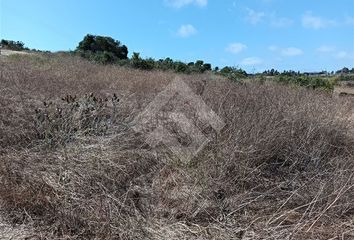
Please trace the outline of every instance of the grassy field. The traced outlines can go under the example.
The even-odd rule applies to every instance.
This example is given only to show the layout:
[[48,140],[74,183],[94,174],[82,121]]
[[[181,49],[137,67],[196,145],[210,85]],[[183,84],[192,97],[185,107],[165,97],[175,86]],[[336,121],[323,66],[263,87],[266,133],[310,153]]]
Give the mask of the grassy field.
[[[198,121],[192,109],[184,109],[187,116],[212,140],[188,164],[184,164],[161,144],[152,150],[145,142],[145,135],[132,131],[133,119],[178,75],[169,72],[135,70],[112,65],[108,66],[98,65],[78,58],[61,55],[28,55],[0,58],[0,238],[29,239],[354,239],[354,139],[352,117],[352,103],[346,99],[332,97],[331,93],[268,82],[245,81],[233,82],[211,73],[179,75],[225,122],[225,126],[219,134]],[[182,145],[188,143],[188,139],[172,124],[168,127],[177,134]],[[169,112],[168,106],[163,110]]]

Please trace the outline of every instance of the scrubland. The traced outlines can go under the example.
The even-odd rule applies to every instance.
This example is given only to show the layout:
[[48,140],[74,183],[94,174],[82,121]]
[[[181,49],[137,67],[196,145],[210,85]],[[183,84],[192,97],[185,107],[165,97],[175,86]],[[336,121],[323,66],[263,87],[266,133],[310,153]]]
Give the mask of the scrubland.
[[[221,132],[216,132],[196,117],[193,108],[183,108],[186,114],[211,141],[188,163],[182,162],[162,144],[153,149],[145,143],[146,134],[133,131],[133,120],[177,75],[169,72],[135,70],[112,65],[103,66],[71,56],[50,55],[11,56],[0,60],[0,238],[37,239],[354,239],[354,139],[352,117],[352,103],[347,99],[332,97],[330,93],[270,82],[246,81],[231,82],[211,73],[183,75],[178,76],[218,114],[225,124]],[[175,133],[182,145],[187,145],[190,139],[172,124],[168,128]],[[163,111],[170,111],[168,105]]]

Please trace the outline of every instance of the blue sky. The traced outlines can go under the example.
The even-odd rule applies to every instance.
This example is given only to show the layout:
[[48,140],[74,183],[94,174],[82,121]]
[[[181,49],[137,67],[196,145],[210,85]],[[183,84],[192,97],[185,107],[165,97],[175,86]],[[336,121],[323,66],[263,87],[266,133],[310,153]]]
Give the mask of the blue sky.
[[250,72],[273,68],[281,70],[290,69],[303,71],[336,70],[345,66],[354,68],[354,0],[217,0],[102,0],[98,1],[88,0],[0,0],[0,38],[23,41],[27,47],[53,51],[74,49],[86,33],[109,36],[119,40],[129,48],[129,53],[140,52],[143,57],[163,58],[168,57],[187,62],[201,59],[220,67],[227,65],[240,67]]

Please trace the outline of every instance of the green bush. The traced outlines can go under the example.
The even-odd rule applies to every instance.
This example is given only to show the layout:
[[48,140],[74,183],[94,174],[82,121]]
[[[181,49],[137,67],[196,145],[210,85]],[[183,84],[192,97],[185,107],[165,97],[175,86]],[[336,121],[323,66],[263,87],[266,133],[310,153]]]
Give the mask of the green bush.
[[328,78],[320,77],[316,76],[296,75],[290,76],[292,75],[281,75],[277,77],[274,80],[282,83],[291,84],[297,85],[309,88],[316,89],[332,90],[334,86],[334,82],[329,80]]
[[141,58],[139,53],[134,52],[130,61],[130,65],[134,68],[145,70],[151,70],[155,68],[155,60],[151,58],[145,59],[143,59]]
[[24,43],[20,41],[15,41],[2,39],[1,42],[1,44],[2,48],[11,50],[18,51],[28,50],[28,48],[24,47]]
[[247,77],[247,75],[246,71],[240,68],[234,67],[227,67],[229,66],[222,68],[218,73],[221,75],[226,77],[231,80],[236,81],[241,79]]
[[94,54],[91,55],[91,59],[99,63],[105,64],[110,63],[112,63],[116,61],[116,59],[113,53],[105,51],[103,52],[101,52]]
[[134,68],[145,70],[153,70],[153,69],[165,71],[171,70],[178,73],[187,73],[185,74],[194,73],[202,73],[206,71],[210,71],[212,68],[211,64],[207,63],[203,63],[205,62],[199,60],[195,62],[197,63],[191,62],[187,64],[183,62],[179,61],[174,61],[170,58],[155,60],[153,58],[143,59],[141,58],[139,53],[133,53],[133,54],[130,60],[130,64],[127,64]]
[[278,71],[272,68],[271,70],[267,70],[262,73],[262,75],[269,76],[276,76],[280,74]]
[[74,53],[84,58],[103,64],[110,64],[114,63],[123,66],[127,66],[144,70],[151,70],[155,69],[165,71],[171,70],[180,73],[202,73],[206,71],[211,71],[212,67],[210,63],[205,63],[201,60],[197,60],[196,62],[185,63],[180,61],[175,61],[170,58],[156,60],[152,58],[142,59],[139,53],[134,53],[130,59],[128,57],[128,48],[124,45],[110,37],[98,36],[88,34],[79,43]]
[[182,62],[176,62],[175,65],[175,71],[178,73],[185,73],[189,72],[189,66],[186,64]]
[[204,64],[203,65],[203,70],[206,71],[211,71],[212,69],[212,68],[211,64],[207,63],[206,63]]
[[354,75],[350,75],[346,74],[348,75],[341,74],[339,77],[339,81],[354,81]]
[[127,59],[128,52],[128,48],[124,45],[123,45],[118,41],[110,37],[98,36],[87,34],[77,47],[75,51],[85,58],[104,64],[117,62],[118,60]]

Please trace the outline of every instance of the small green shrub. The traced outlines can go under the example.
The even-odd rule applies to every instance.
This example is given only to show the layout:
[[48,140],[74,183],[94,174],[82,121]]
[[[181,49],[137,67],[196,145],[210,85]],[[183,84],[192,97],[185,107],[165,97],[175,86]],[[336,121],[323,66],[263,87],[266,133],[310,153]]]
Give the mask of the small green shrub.
[[189,69],[188,65],[182,62],[176,62],[175,65],[175,71],[178,73],[187,73]]
[[342,74],[340,75],[338,80],[341,81],[354,81],[354,75],[348,75],[350,74],[344,75],[346,74]]
[[229,66],[222,68],[218,73],[223,76],[228,78],[229,79],[233,81],[237,81],[243,78],[247,77],[247,73],[243,69],[234,67],[227,67]]
[[327,78],[323,77],[316,76],[296,75],[293,76],[289,75],[281,75],[274,78],[275,81],[288,84],[292,84],[301,86],[314,89],[332,90],[334,86],[334,82]]

